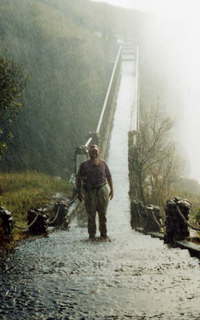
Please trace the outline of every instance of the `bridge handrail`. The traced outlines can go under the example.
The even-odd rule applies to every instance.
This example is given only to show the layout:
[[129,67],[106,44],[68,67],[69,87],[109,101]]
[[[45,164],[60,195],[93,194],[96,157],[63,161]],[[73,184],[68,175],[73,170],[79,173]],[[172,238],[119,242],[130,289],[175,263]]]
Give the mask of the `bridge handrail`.
[[[106,155],[107,147],[107,143],[109,140],[109,130],[111,118],[112,118],[114,109],[113,98],[115,95],[116,89],[115,91],[117,80],[118,82],[119,77],[118,77],[120,69],[121,64],[120,63],[122,50],[122,46],[121,45],[118,49],[114,63],[107,91],[104,100],[100,115],[97,126],[96,131],[91,133],[91,135],[86,142],[82,147],[84,147],[82,149],[86,151],[88,146],[94,141],[94,142],[99,144],[100,143],[102,151],[102,155],[104,156]],[[77,172],[80,164],[77,155],[78,153],[75,152],[74,168],[75,176]],[[87,152],[85,152],[85,156],[87,159]],[[81,154],[83,154],[82,151]],[[83,159],[80,160],[83,161]],[[100,142],[99,140],[100,137]]]
[[102,125],[103,119],[105,112],[106,109],[108,104],[109,95],[111,94],[113,82],[114,82],[115,76],[120,59],[121,55],[122,48],[121,45],[118,51],[117,55],[113,69],[113,70],[109,84],[106,95],[104,101],[104,102],[100,116],[96,131],[96,133],[99,133]]
[[[106,94],[103,105],[102,109],[97,126],[96,131],[95,133],[98,135],[100,133],[104,117],[104,116],[109,104],[109,98],[112,92],[112,89],[116,74],[117,70],[118,70],[119,62],[121,57],[122,47],[120,46],[118,50],[114,65],[113,70],[111,76]],[[85,144],[85,145],[87,148],[92,141],[92,137],[90,137]]]
[[136,119],[137,117],[136,122],[137,122],[136,126],[136,130],[138,131],[140,126],[139,121],[140,123],[140,92],[139,81],[140,83],[139,75],[140,77],[139,68],[140,61],[139,58],[140,60],[139,45],[137,48],[137,52],[136,69],[136,109],[137,114]]
[[[134,103],[132,107],[131,119],[130,126],[130,131],[135,131],[136,134],[139,129],[140,115],[140,98],[139,75],[139,46],[137,46],[136,51],[136,59],[135,72],[135,96]],[[134,144],[136,141],[135,136],[134,138]]]

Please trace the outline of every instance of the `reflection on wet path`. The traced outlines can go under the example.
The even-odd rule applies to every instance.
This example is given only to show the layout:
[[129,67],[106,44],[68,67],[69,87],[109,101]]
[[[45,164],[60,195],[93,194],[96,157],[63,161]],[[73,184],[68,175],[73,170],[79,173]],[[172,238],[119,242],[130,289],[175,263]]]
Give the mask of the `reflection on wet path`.
[[112,173],[115,192],[114,200],[110,202],[108,219],[109,219],[108,223],[112,232],[115,234],[117,229],[123,233],[130,229],[129,197],[128,192],[129,191],[128,170],[128,131],[130,130],[131,112],[132,106],[133,108],[135,79],[133,67],[133,63],[127,63],[123,62],[123,74],[119,91],[117,105],[112,133],[108,158],[108,163]]
[[14,254],[9,256],[6,263],[2,265],[0,299],[0,319],[34,320],[89,319],[170,319],[178,320],[199,319],[200,311],[199,307],[200,279],[199,261],[190,257],[186,250],[174,249],[168,249],[162,241],[145,236],[131,230],[129,223],[128,183],[127,160],[127,135],[131,102],[134,91],[134,76],[131,72],[131,66],[127,62],[124,66],[119,94],[118,107],[116,114],[108,162],[111,168],[115,185],[115,197],[110,203],[108,215],[108,227],[112,242],[87,242],[87,230],[74,225],[69,232],[59,232],[51,234],[48,238],[25,242]]

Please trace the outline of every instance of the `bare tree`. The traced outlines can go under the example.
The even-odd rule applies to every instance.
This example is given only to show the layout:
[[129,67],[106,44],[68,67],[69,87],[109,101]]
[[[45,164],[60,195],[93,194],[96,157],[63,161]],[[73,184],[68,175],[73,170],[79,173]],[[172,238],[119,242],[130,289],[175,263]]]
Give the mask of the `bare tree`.
[[[165,201],[170,192],[170,187],[177,175],[179,166],[179,163],[174,144],[171,137],[171,130],[173,126],[172,120],[159,111],[158,107],[152,109],[144,114],[140,123],[140,128],[136,136],[136,143],[134,144],[130,142],[129,164],[130,168],[130,180],[132,180],[130,192],[134,198],[138,199],[145,203],[149,203],[149,202],[160,205]],[[130,133],[130,138],[132,134]]]

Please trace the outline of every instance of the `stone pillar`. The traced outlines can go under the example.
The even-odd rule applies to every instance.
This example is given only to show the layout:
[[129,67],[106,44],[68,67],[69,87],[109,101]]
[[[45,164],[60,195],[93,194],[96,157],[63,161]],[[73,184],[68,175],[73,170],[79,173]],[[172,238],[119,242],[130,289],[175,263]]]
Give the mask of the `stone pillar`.
[[161,221],[160,208],[157,206],[151,205],[147,205],[149,206],[145,206],[145,211],[144,228],[144,232],[160,232],[161,230]]
[[0,235],[2,239],[6,238],[10,236],[13,228],[13,220],[11,212],[2,207],[0,207]]
[[60,202],[55,203],[53,210],[54,213],[50,221],[49,225],[51,226],[67,228],[69,227],[69,221],[67,216],[68,210],[68,206],[62,201],[58,201]]
[[48,217],[46,214],[46,209],[30,209],[27,213],[27,217],[28,229],[31,234],[36,235],[47,234],[48,222]]
[[[177,240],[182,240],[186,239],[189,235],[189,229],[187,223],[187,222],[189,218],[189,213],[191,208],[191,204],[188,200],[178,199],[180,198],[175,198],[167,201],[165,208],[165,212],[166,216],[165,223],[166,228],[165,233],[165,237],[164,239],[165,243],[172,243],[176,241]],[[179,212],[179,210],[180,210],[185,219],[182,218]]]

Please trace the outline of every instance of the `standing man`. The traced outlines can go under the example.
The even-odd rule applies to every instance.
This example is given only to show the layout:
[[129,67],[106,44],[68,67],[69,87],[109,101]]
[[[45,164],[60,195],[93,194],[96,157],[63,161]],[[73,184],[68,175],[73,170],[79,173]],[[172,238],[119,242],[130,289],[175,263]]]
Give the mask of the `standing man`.
[[[108,167],[105,161],[101,160],[99,156],[99,149],[97,145],[93,144],[89,146],[89,155],[90,159],[85,161],[81,164],[78,172],[76,184],[77,186],[78,197],[81,202],[84,199],[86,209],[88,216],[88,227],[89,239],[95,240],[96,230],[96,212],[98,212],[99,222],[100,239],[104,240],[108,239],[107,234],[106,217],[106,213],[109,199],[111,200],[113,197],[113,187],[112,178]],[[107,184],[109,185],[109,191]]]

